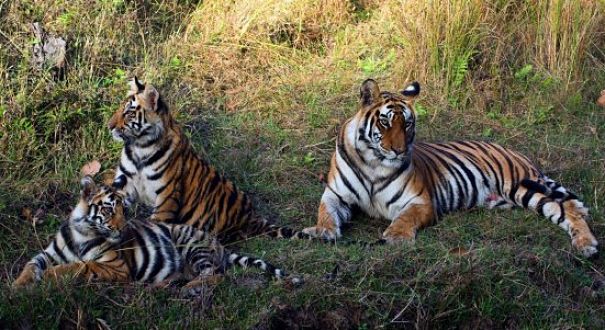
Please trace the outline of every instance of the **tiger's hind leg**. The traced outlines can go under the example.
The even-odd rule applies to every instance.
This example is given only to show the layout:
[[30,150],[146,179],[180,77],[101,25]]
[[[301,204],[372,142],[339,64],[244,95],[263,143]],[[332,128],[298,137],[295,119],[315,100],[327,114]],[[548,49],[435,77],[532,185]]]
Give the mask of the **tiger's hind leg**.
[[515,204],[527,208],[532,209],[563,229],[569,234],[572,240],[572,245],[586,257],[590,257],[594,255],[598,252],[598,243],[595,237],[592,233],[586,221],[588,217],[588,210],[580,200],[572,193],[568,191],[559,184],[545,177],[541,177],[538,181],[528,180],[524,180],[511,191],[510,196],[514,198]]
[[507,200],[507,199],[497,194],[493,193],[486,198],[486,207],[489,209],[495,209],[493,208],[502,209],[510,209],[514,207],[515,205]]

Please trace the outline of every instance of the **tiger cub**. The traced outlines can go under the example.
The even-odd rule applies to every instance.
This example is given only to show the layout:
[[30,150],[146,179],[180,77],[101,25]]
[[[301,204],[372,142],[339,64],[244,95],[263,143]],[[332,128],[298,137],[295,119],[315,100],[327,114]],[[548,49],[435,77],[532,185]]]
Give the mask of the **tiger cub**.
[[256,214],[250,199],[229,180],[224,177],[196,153],[182,129],[176,122],[159,93],[153,86],[143,84],[135,77],[130,85],[131,89],[123,106],[114,113],[108,124],[114,138],[124,143],[118,168],[115,177],[114,186],[125,192],[128,201],[139,201],[154,208],[151,220],[158,222],[190,225],[202,230],[216,234],[223,243],[256,235],[266,234],[273,237],[294,238],[310,238],[306,234],[273,224]]
[[252,266],[257,267],[276,278],[285,277],[285,272],[260,259],[240,255],[226,250],[215,237],[187,225],[160,224],[143,220],[125,220],[122,195],[113,188],[101,184],[97,186],[90,176],[85,176],[81,181],[82,187],[79,202],[48,247],[30,260],[12,286],[21,287],[41,279],[67,275],[86,280],[110,282],[126,282],[133,281],[151,283],[158,283],[174,279],[191,279],[196,277],[195,281],[220,274],[230,265]]
[[353,207],[357,206],[371,216],[388,219],[391,223],[383,234],[383,239],[390,242],[414,239],[418,229],[427,226],[442,215],[453,211],[480,206],[507,208],[517,206],[532,209],[563,229],[571,236],[573,246],[586,256],[597,254],[598,243],[587,224],[588,210],[576,195],[542,173],[526,156],[493,143],[476,141],[464,141],[437,143],[415,142],[416,132],[414,102],[420,91],[420,86],[416,81],[400,92],[381,91],[375,81],[368,79],[361,86],[359,112],[344,123],[337,137],[336,150],[332,157],[326,188],[321,199],[316,226],[303,229],[309,235],[333,239],[341,235],[340,226],[351,219]]

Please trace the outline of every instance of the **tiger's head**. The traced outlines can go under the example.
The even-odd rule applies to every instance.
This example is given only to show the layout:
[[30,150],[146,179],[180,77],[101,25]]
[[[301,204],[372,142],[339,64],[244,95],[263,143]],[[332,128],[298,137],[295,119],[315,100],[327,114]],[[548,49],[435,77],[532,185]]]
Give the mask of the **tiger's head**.
[[380,91],[378,84],[373,79],[367,79],[362,84],[360,90],[360,110],[358,114],[360,119],[359,128],[359,142],[365,143],[365,147],[372,150],[374,156],[382,162],[397,164],[409,160],[415,136],[415,117],[414,102],[420,91],[420,86],[417,82],[413,82],[400,92],[393,93],[386,91]]
[[108,123],[109,128],[112,132],[113,138],[128,144],[133,144],[144,147],[149,146],[162,137],[167,125],[171,118],[166,105],[163,101],[158,91],[151,84],[143,84],[135,77],[129,84],[131,89],[128,94],[124,105],[115,112]]
[[102,184],[96,184],[91,176],[84,176],[81,180],[81,188],[80,199],[76,207],[71,214],[70,221],[80,233],[86,236],[102,237],[110,241],[116,241],[120,239],[122,229],[126,226],[123,204],[123,196],[113,188]]

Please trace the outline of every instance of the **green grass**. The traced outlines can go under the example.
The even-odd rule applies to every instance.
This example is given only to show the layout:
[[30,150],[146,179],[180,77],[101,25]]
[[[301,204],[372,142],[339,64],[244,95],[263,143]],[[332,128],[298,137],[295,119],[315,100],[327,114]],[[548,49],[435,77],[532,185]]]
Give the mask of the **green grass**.
[[[223,281],[203,299],[180,299],[177,288],[155,289],[140,285],[41,285],[31,290],[12,292],[10,285],[27,260],[48,242],[75,202],[79,169],[89,160],[100,159],[104,170],[115,167],[121,145],[112,141],[106,123],[127,92],[126,78],[135,74],[157,86],[200,153],[252,196],[262,215],[299,229],[313,224],[323,187],[318,177],[326,174],[338,127],[356,111],[359,83],[372,76],[387,90],[399,90],[412,79],[422,82],[418,127],[418,140],[478,139],[495,141],[524,152],[554,178],[579,194],[591,209],[593,230],[600,242],[605,242],[604,112],[592,102],[605,85],[603,46],[604,6],[599,2],[548,1],[550,5],[505,1],[327,1],[240,1],[226,4],[221,1],[105,1],[0,1],[0,328],[63,328],[96,327],[100,318],[113,328],[388,328],[604,328],[605,306],[604,258],[591,261],[576,256],[565,233],[542,218],[522,210],[504,211],[477,210],[452,214],[419,233],[416,244],[367,250],[357,247],[256,238],[237,245],[238,250],[263,257],[293,273],[304,276],[305,284],[298,288],[264,278],[253,270],[230,270]],[[62,36],[68,41],[68,66],[65,81],[55,81],[51,72],[33,70],[30,60],[33,37],[27,24],[40,20],[49,32]],[[346,238],[376,240],[389,223],[359,215],[345,231]],[[24,208],[44,210],[43,223],[34,227],[21,216]]]

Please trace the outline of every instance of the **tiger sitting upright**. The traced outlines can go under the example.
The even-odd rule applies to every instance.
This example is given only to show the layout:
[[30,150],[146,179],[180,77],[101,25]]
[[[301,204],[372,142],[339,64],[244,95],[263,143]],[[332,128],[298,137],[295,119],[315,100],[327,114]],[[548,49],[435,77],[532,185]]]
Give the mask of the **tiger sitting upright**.
[[334,239],[341,236],[340,226],[352,218],[352,207],[357,206],[371,216],[389,219],[391,223],[383,234],[383,239],[392,242],[414,240],[417,230],[430,224],[441,215],[455,210],[466,209],[476,206],[501,207],[522,206],[536,211],[568,232],[572,239],[572,245],[587,257],[596,254],[598,244],[585,221],[589,211],[575,195],[545,175],[526,157],[516,152],[493,143],[474,141],[462,141],[442,143],[415,143],[415,118],[414,101],[420,91],[419,83],[414,82],[399,93],[381,92],[375,80],[367,79],[360,87],[360,110],[342,126],[338,135],[325,190],[320,203],[316,226],[307,228],[302,231],[313,236]]
[[306,234],[273,224],[255,214],[250,199],[230,181],[222,176],[195,152],[184,132],[175,121],[157,90],[149,84],[144,85],[135,77],[130,83],[131,88],[124,105],[115,112],[108,125],[115,139],[124,142],[119,165],[115,177],[114,185],[125,192],[129,200],[137,200],[153,207],[152,221],[191,225],[199,229],[216,234],[223,243],[254,235],[266,234],[274,237],[293,238],[310,238]]
[[144,220],[132,219],[126,221],[123,210],[123,196],[112,187],[95,184],[90,176],[86,176],[81,180],[82,186],[80,200],[67,221],[63,223],[55,237],[45,250],[36,255],[25,267],[13,284],[14,287],[22,287],[46,278],[52,279],[61,276],[70,276],[90,281],[159,283],[172,280],[191,280],[190,285],[197,284],[207,279],[216,279],[215,275],[220,275],[227,266],[236,265],[257,267],[276,278],[281,278],[286,275],[283,271],[260,259],[240,255],[226,250],[212,235],[186,225],[160,224]]

